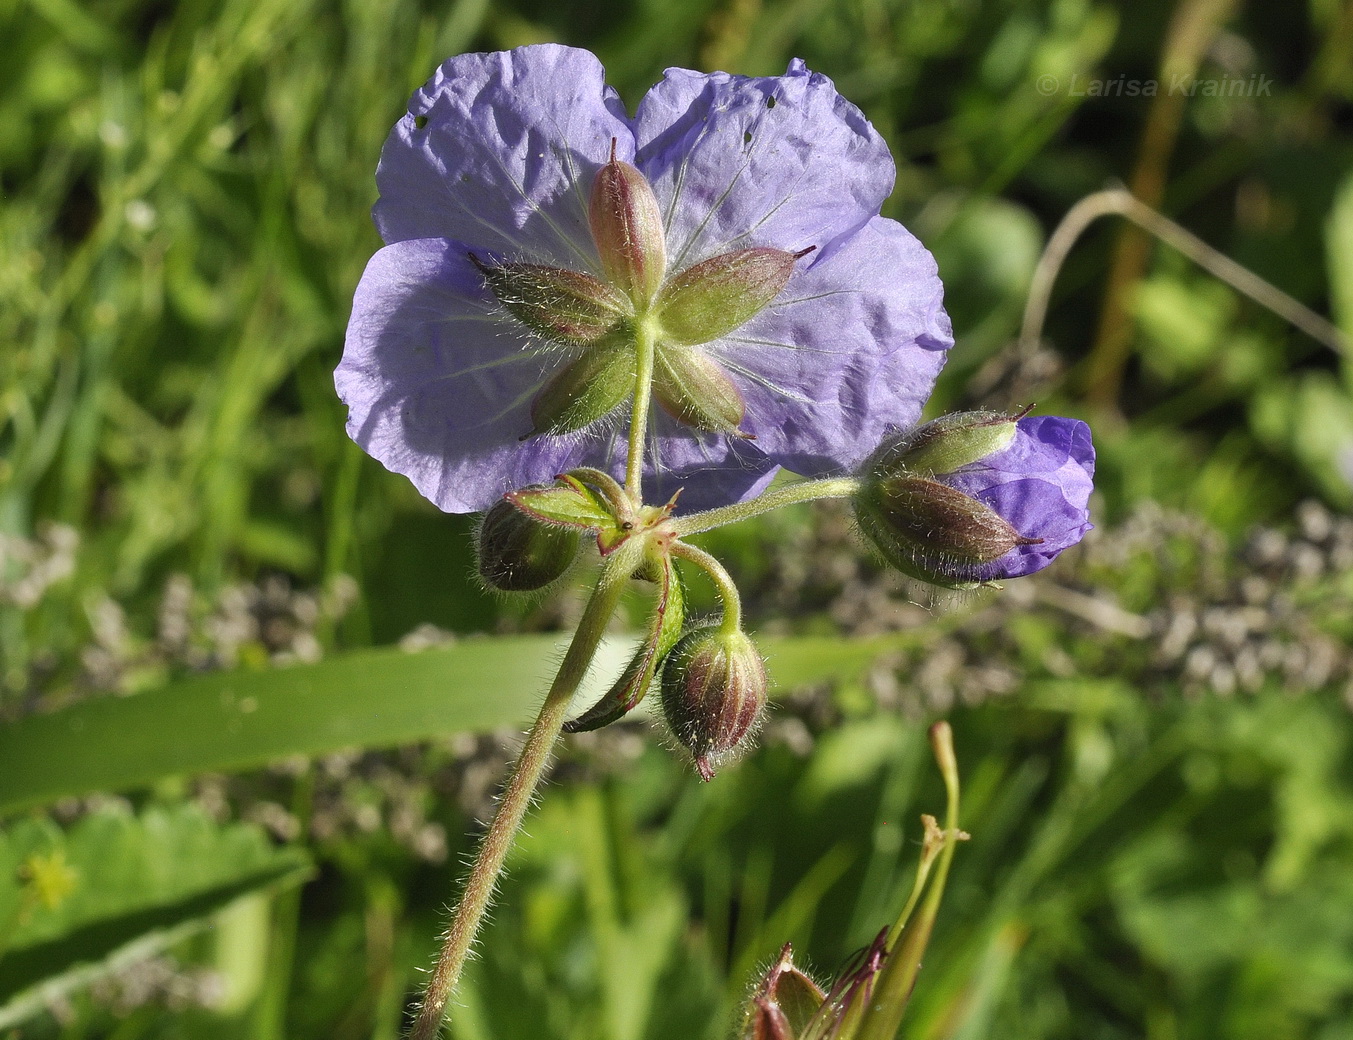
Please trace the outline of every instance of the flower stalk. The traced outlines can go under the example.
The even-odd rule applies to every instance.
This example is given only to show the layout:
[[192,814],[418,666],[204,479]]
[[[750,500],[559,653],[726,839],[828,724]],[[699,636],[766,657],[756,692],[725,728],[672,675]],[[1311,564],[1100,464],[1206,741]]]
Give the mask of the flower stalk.
[[744,520],[790,505],[825,498],[848,498],[859,489],[860,481],[853,477],[834,477],[816,480],[799,481],[767,492],[751,500],[687,515],[672,521],[673,530],[680,538]]
[[501,871],[562,729],[568,706],[590,665],[619,600],[629,574],[621,560],[614,560],[603,570],[539,714],[532,727],[481,844],[424,995],[410,1040],[436,1040],[445,1017],[447,1004],[456,987],[475,936],[492,897]]
[[656,347],[656,332],[650,321],[641,321],[634,330],[634,345],[636,361],[636,375],[628,443],[625,488],[636,508],[642,504],[642,481],[647,430],[650,409]]

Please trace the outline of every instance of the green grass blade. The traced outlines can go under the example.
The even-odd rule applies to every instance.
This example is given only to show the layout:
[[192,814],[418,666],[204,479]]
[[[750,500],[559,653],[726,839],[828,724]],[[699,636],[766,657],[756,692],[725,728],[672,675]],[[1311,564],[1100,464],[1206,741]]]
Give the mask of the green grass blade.
[[[341,656],[313,665],[254,672],[237,671],[190,678],[139,696],[92,700],[52,714],[29,717],[0,729],[0,813],[7,813],[83,792],[132,789],[166,776],[250,768],[290,755],[314,755],[351,747],[387,747],[460,732],[478,732],[525,723],[540,697],[561,648],[556,636],[531,636],[475,640],[419,653],[383,650]],[[885,642],[813,638],[763,641],[776,681],[785,688],[860,670],[884,648]],[[623,639],[605,642],[581,699],[597,696],[623,665],[628,646]]]

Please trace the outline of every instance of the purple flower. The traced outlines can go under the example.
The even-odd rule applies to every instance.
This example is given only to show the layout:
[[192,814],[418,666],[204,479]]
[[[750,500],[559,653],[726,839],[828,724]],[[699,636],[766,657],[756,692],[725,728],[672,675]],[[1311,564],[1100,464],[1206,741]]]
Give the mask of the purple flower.
[[[901,225],[878,215],[895,173],[885,143],[831,82],[795,61],[783,77],[752,79],[671,69],[630,118],[591,53],[549,44],[449,59],[411,101],[407,115],[393,128],[377,171],[376,224],[387,244],[370,262],[356,293],[336,388],[349,407],[348,433],[385,466],[408,476],[428,499],[449,512],[484,510],[506,492],[585,464],[622,475],[629,405],[616,402],[628,379],[626,340],[658,293],[618,293],[616,249],[598,251],[598,216],[589,199],[600,170],[637,170],[640,194],[656,202],[663,240],[637,260],[654,260],[671,286],[700,262],[731,270],[729,259],[780,257],[740,276],[739,285],[768,287],[730,330],[710,318],[723,298],[707,291],[705,308],[667,323],[685,330],[663,347],[645,459],[651,501],[669,496],[679,486],[686,510],[750,497],[782,466],[812,477],[858,466],[890,428],[913,425],[953,342],[932,256]],[[681,388],[714,397],[705,410],[683,406]],[[564,409],[583,386],[597,386],[586,408]],[[653,262],[628,274],[643,281],[653,276]]]
[[866,466],[861,489],[854,502],[861,528],[892,565],[921,580],[952,587],[964,587],[1033,573],[1048,565],[1061,551],[1077,543],[1090,528],[1087,506],[1094,470],[1094,451],[1088,426],[1079,420],[1057,417],[1015,417],[979,412],[948,415],[887,441]]

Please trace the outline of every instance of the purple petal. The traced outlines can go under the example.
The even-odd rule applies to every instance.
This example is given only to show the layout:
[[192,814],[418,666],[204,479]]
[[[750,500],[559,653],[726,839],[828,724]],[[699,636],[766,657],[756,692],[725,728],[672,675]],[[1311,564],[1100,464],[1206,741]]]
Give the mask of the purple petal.
[[668,254],[675,270],[730,249],[761,245],[796,251],[816,244],[820,249],[836,237],[859,228],[876,215],[893,186],[894,168],[887,146],[857,108],[838,95],[829,78],[810,72],[796,59],[783,77],[751,78],[670,68],[640,103],[634,121],[637,150],[635,163],[647,176],[667,214]]
[[741,328],[706,349],[724,364],[746,398],[745,432],[755,435],[755,448],[794,472],[814,476],[856,467],[878,446],[888,429],[915,424],[953,341],[934,259],[901,224],[877,216],[862,229],[836,242],[813,262],[805,258],[776,302]]
[[443,239],[419,239],[388,245],[372,258],[357,289],[342,362],[334,375],[339,396],[349,405],[348,432],[357,443],[389,469],[409,476],[419,491],[445,511],[462,512],[485,509],[508,490],[550,479],[578,462],[584,452],[579,441],[560,438],[518,439],[531,429],[530,402],[558,360],[520,326],[504,318],[468,258],[467,246]]
[[982,569],[982,581],[1030,575],[1048,565],[1061,551],[1077,543],[1090,528],[1087,506],[1094,470],[1094,450],[1088,425],[1078,420],[1049,416],[1021,418],[1013,442],[1002,451],[942,478],[945,483],[978,499],[1006,519],[1022,536],[1042,539],[1041,544],[1020,546]]
[[372,213],[385,242],[442,236],[511,256],[595,271],[599,268],[586,217],[588,194],[597,169],[607,161],[613,138],[621,159],[633,155],[633,139],[625,109],[616,92],[605,84],[603,68],[591,52],[554,45],[539,45],[503,52],[468,54],[449,59],[411,100],[407,114],[395,125],[383,149],[376,177],[381,196]]
[[700,433],[680,424],[656,407],[650,419],[651,434],[646,452],[645,501],[664,504],[679,489],[678,512],[691,512],[745,500],[762,493],[780,468],[751,442],[718,434]]

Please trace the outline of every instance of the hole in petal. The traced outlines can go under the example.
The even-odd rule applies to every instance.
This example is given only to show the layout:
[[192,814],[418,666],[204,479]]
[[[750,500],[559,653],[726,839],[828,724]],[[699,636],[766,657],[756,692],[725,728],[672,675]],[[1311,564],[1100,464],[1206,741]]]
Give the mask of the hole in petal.
[[428,123],[428,118],[424,115],[418,115],[414,117],[414,124],[416,129],[424,129]]
[[766,99],[766,107],[770,109],[774,108],[778,102],[774,96],[768,96]]
[[752,133],[750,131],[746,131],[743,136],[744,136],[744,145],[750,145],[752,141],[753,137]]

